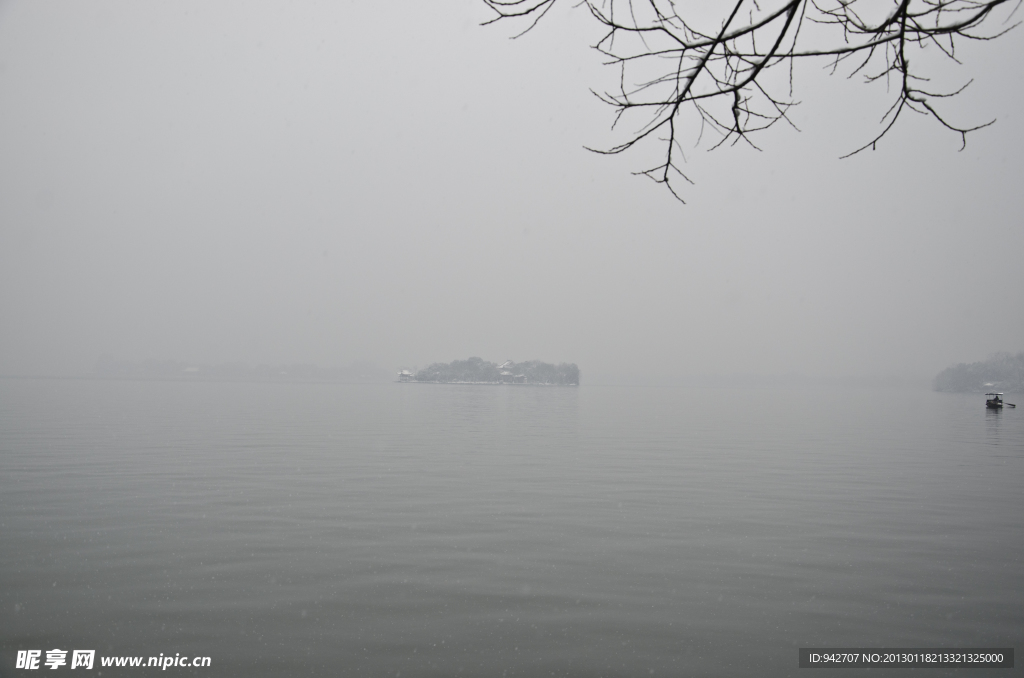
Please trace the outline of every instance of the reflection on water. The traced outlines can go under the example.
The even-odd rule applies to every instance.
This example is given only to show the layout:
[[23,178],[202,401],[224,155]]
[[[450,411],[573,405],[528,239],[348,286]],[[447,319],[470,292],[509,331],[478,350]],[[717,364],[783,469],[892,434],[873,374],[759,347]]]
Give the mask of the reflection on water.
[[986,414],[987,422],[995,426],[998,426],[1002,413],[1002,409],[992,409],[986,408],[985,412]]
[[[1009,430],[1011,435],[1011,440],[1003,440],[1002,429],[1003,424],[1002,419],[1004,410],[1002,408],[996,409],[985,408],[986,434],[986,442],[991,445],[998,447],[1002,447],[1008,444],[1012,445],[1014,429],[1013,424],[1017,422],[1011,421]],[[1013,411],[1011,407],[1010,412]]]
[[742,407],[722,407],[716,393],[678,388],[525,388],[399,384],[377,386],[0,380],[0,520],[4,536],[0,560],[0,675],[12,674],[17,649],[86,648],[103,655],[209,654],[216,676],[341,675],[795,675],[799,646],[1020,646],[1024,607],[1018,566],[1024,559],[1024,418],[1012,410],[983,412],[975,397],[933,393],[855,390],[826,393],[760,389],[729,392]]

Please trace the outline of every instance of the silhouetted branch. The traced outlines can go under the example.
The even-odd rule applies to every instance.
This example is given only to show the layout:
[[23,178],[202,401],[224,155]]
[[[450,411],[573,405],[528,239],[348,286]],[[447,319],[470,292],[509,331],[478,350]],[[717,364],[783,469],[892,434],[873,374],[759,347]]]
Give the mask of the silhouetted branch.
[[[828,58],[833,73],[852,56],[859,56],[847,77],[861,75],[867,83],[883,80],[898,83],[894,101],[882,119],[883,129],[871,141],[842,157],[848,157],[875,146],[889,132],[906,109],[931,117],[966,141],[966,135],[995,122],[966,126],[949,121],[936,107],[936,101],[959,94],[966,86],[951,92],[927,92],[918,85],[928,79],[910,67],[910,51],[935,46],[944,57],[957,64],[955,39],[992,40],[1015,28],[1016,24],[986,35],[982,31],[992,21],[993,10],[1013,0],[746,0],[733,0],[713,31],[700,24],[698,16],[683,16],[680,0],[581,0],[591,15],[606,31],[593,47],[621,72],[617,91],[594,94],[615,109],[613,128],[637,113],[639,121],[627,140],[603,150],[589,149],[602,154],[619,154],[651,140],[661,143],[664,162],[638,173],[664,185],[681,200],[672,182],[680,177],[692,183],[676,164],[681,154],[680,137],[686,111],[696,116],[700,126],[697,144],[708,130],[720,136],[708,150],[741,140],[756,148],[748,135],[766,129],[782,119],[795,127],[786,114],[793,105],[793,64],[797,59]],[[559,0],[483,0],[497,15],[486,23],[504,20],[530,22],[516,37],[532,29]],[[781,65],[789,66],[788,93],[779,96],[765,74]],[[1014,12],[1023,0],[1015,0]]]

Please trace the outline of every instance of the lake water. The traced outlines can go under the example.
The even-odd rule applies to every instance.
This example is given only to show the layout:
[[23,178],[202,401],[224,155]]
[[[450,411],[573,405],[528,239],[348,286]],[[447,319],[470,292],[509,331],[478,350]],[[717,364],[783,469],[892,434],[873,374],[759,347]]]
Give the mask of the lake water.
[[[162,676],[777,676],[849,674],[849,670],[799,670],[798,647],[1021,647],[1024,634],[1024,410],[985,411],[983,397],[894,389],[804,390],[773,388],[722,390],[584,385],[578,388],[401,384],[262,384],[3,379],[0,387],[0,676],[40,675],[15,669],[17,650],[92,649],[100,656],[209,655],[210,668],[168,668]],[[89,675],[156,675],[157,670],[96,668]],[[917,669],[914,676],[960,675],[972,669]],[[908,676],[905,670],[870,670],[870,675]],[[1009,675],[1013,670],[987,669],[984,675]]]

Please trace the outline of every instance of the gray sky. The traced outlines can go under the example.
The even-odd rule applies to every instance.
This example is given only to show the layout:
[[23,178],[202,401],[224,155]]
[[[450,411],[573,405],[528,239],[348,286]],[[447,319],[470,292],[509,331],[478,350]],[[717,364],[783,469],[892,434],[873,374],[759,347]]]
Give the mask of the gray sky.
[[614,78],[588,46],[598,35],[584,11],[555,10],[532,34],[511,42],[512,25],[479,26],[489,15],[479,0],[423,2],[91,2],[0,0],[0,374],[82,374],[105,352],[122,359],[169,358],[194,362],[314,363],[329,367],[365,359],[390,368],[468,357],[577,362],[587,380],[703,374],[930,375],[954,362],[979,360],[995,350],[1024,350],[1024,190],[1024,32],[961,50],[966,65],[948,73],[952,82],[976,81],[949,110],[956,121],[974,125],[996,116],[996,126],[972,135],[961,153],[957,136],[920,117],[907,118],[876,150],[841,162],[838,157],[871,139],[886,105],[884,89],[823,76],[816,65],[797,70],[795,120],[803,132],[780,127],[760,137],[763,153],[741,147],[690,151],[686,207],[649,181],[629,174],[648,165],[643,156],[600,157],[582,147],[612,145],[611,112],[589,94]]

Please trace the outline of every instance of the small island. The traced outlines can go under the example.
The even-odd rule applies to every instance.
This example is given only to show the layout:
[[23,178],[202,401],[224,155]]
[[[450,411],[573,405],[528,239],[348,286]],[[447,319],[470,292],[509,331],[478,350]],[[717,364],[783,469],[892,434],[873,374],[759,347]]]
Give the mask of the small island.
[[1013,355],[1006,353],[997,353],[985,361],[968,364],[962,363],[948,368],[936,376],[934,386],[935,391],[985,393],[991,391],[1024,392],[1024,351]]
[[555,386],[578,386],[580,371],[576,364],[563,363],[556,365],[535,360],[516,363],[508,360],[501,364],[492,363],[477,357],[472,357],[465,360],[457,360],[450,363],[435,363],[415,373],[405,370],[399,371],[399,382],[480,384],[521,384]]

